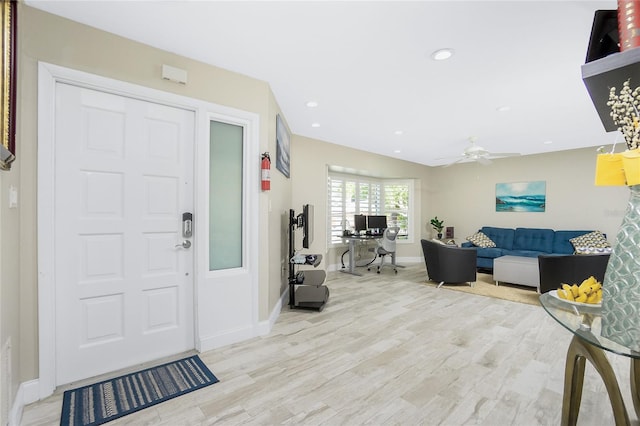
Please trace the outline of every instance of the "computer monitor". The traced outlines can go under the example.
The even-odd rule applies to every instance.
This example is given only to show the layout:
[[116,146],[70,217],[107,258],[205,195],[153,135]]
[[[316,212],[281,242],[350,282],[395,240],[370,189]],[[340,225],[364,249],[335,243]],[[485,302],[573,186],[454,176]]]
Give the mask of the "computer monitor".
[[375,230],[379,232],[385,231],[383,230],[387,228],[387,216],[383,215],[369,215],[367,218],[367,225],[368,229]]
[[311,204],[305,204],[303,207],[302,220],[303,224],[303,247],[308,249],[313,241],[314,237],[313,229],[314,227],[314,206]]
[[355,232],[366,231],[367,227],[367,217],[364,215],[360,214],[358,215],[354,215],[354,228]]

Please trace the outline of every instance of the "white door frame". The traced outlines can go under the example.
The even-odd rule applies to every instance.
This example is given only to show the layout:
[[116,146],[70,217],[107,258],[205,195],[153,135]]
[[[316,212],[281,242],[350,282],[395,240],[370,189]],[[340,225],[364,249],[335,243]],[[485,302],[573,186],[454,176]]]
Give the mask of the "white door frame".
[[[194,153],[195,157],[194,186],[195,190],[194,196],[195,212],[206,212],[208,208],[208,198],[197,194],[207,194],[205,189],[208,185],[208,155],[202,155],[203,151],[208,152],[209,120],[213,114],[220,119],[241,123],[246,131],[244,164],[245,212],[258,211],[259,151],[259,115],[137,85],[95,75],[39,61],[38,68],[38,90],[37,217],[39,360],[39,373],[38,386],[40,399],[50,396],[55,390],[56,359],[55,354],[55,306],[54,233],[54,152],[55,86],[60,82],[194,111],[196,124]],[[200,252],[208,235],[208,220],[203,213],[194,216],[195,245],[194,260],[194,315],[195,345],[197,349],[216,347],[237,339],[230,339],[228,335],[236,333],[240,339],[257,336],[259,331],[258,322],[258,214],[245,214],[245,265],[250,281],[250,300],[245,301],[251,306],[251,315],[247,320],[250,326],[234,327],[229,330],[217,330],[215,324],[205,324],[208,318],[202,316],[207,303],[202,293],[207,293],[204,279],[209,265],[199,261],[206,255]],[[225,336],[218,344],[211,341],[212,329],[214,336]],[[201,330],[208,330],[204,336]]]

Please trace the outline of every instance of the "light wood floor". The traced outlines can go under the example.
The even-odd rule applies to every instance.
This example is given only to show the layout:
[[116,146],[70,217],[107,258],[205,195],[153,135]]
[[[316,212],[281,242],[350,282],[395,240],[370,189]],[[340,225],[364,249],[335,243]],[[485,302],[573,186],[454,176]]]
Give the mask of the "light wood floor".
[[[546,314],[541,307],[430,287],[423,284],[426,274],[423,263],[400,269],[396,276],[389,268],[378,275],[372,271],[360,277],[335,272],[329,275],[330,301],[322,313],[284,308],[270,335],[201,354],[203,360],[220,380],[217,384],[122,418],[108,424],[161,425],[254,424],[361,425],[558,425],[560,421],[565,354],[571,335]],[[579,425],[610,425],[614,423],[606,390],[588,362]],[[62,398],[60,391],[47,399],[25,408],[22,425],[58,425]],[[610,354],[632,421],[637,425],[629,390],[629,360]]]

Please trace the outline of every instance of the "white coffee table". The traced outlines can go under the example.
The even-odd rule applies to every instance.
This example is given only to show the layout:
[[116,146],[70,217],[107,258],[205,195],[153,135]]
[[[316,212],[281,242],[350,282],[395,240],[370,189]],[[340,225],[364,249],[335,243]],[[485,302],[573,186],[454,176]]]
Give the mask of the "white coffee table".
[[537,257],[503,256],[494,259],[493,277],[497,286],[499,282],[516,284],[534,287],[539,291],[539,276],[538,261]]

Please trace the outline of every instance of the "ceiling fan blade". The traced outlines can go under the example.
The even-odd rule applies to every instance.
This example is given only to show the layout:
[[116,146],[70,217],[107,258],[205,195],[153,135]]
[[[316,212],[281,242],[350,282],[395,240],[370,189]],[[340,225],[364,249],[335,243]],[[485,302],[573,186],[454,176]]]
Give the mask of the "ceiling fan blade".
[[445,168],[460,162],[465,160],[465,158],[460,158],[450,163],[444,165],[441,167]]
[[492,157],[496,158],[499,157],[505,157],[518,156],[522,155],[519,153],[490,153],[489,155]]

